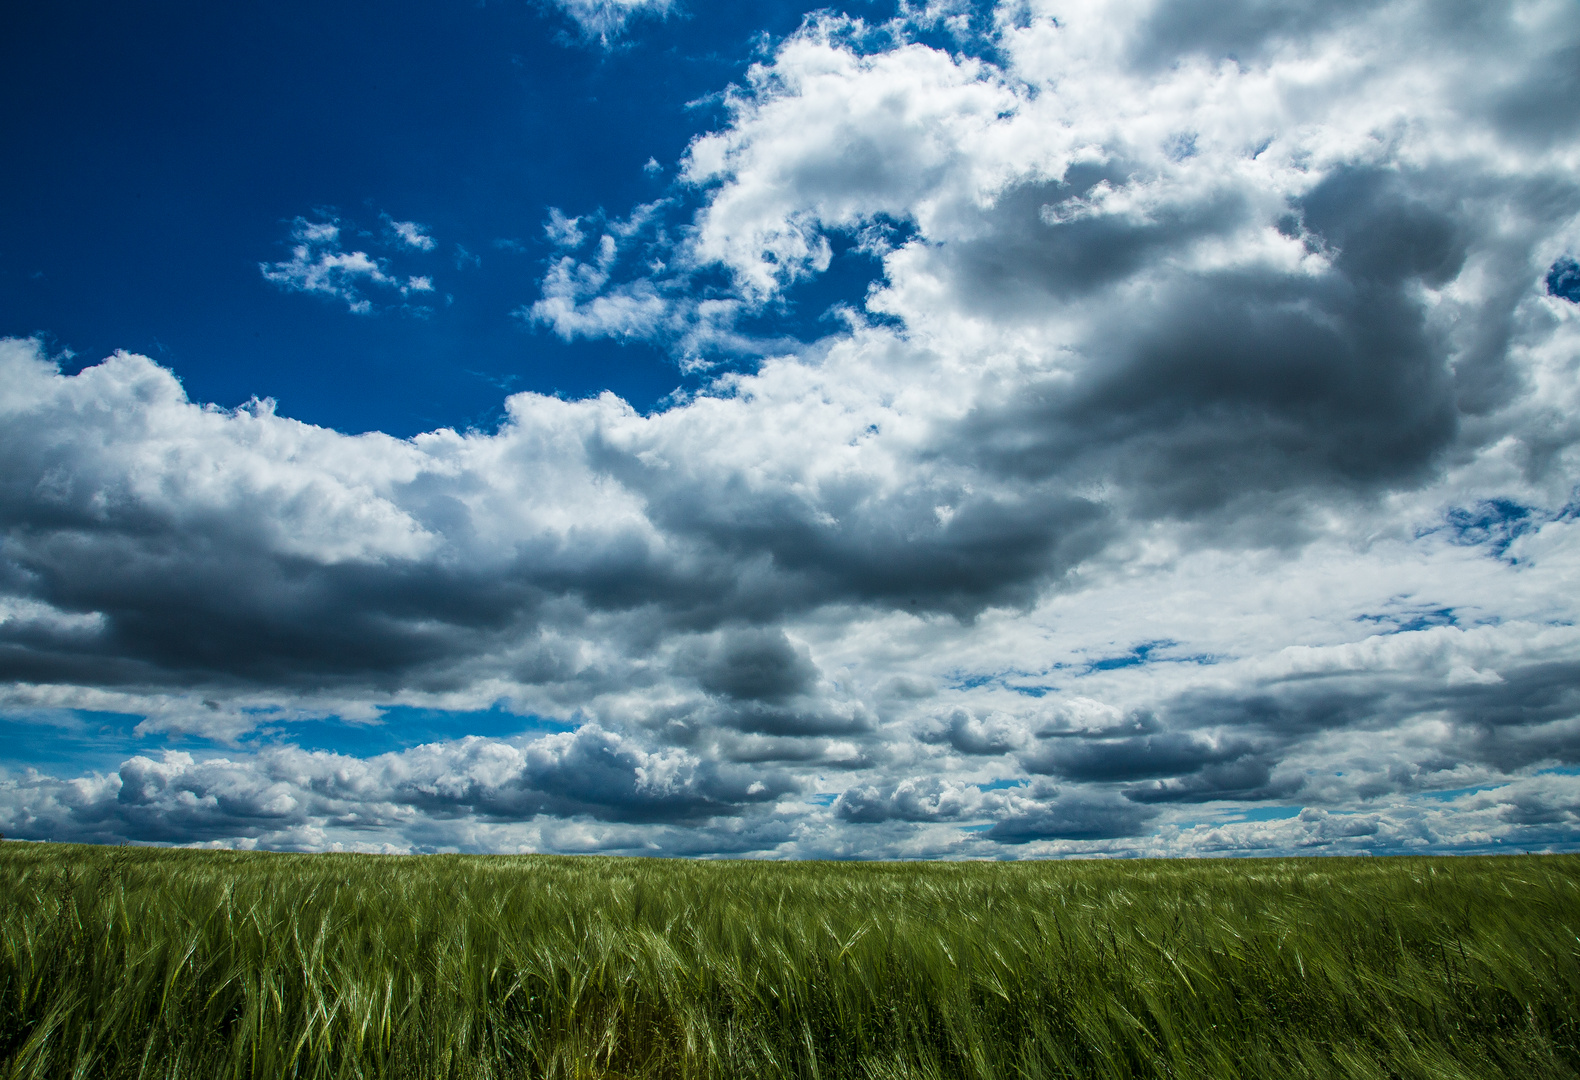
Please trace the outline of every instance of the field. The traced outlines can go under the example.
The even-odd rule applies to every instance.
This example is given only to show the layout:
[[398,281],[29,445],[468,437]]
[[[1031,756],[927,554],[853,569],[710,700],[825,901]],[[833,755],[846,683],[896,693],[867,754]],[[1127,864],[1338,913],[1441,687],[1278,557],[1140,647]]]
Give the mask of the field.
[[813,1079],[923,1077],[1580,1077],[1580,856],[965,864],[706,863],[604,858],[243,854],[6,843],[0,846],[0,1068],[6,1077],[792,1077]]

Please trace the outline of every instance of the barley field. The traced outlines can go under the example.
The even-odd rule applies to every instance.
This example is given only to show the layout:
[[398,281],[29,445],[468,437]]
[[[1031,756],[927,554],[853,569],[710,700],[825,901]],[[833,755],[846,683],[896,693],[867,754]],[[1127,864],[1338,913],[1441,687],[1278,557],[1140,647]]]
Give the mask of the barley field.
[[926,864],[703,862],[584,857],[298,855],[0,844],[0,1069],[6,1077],[661,1078],[1422,1077],[1580,1077],[1580,856]]

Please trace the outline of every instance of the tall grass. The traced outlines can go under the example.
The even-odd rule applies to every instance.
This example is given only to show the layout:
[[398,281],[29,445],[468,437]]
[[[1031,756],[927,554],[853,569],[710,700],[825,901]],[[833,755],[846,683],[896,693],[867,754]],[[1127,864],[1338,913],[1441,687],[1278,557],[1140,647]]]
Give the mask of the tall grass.
[[1580,857],[1001,864],[702,863],[600,858],[244,854],[10,844],[0,845],[0,1066],[7,1077],[792,1077],[810,1080],[958,1077],[1570,1077],[1580,1072]]

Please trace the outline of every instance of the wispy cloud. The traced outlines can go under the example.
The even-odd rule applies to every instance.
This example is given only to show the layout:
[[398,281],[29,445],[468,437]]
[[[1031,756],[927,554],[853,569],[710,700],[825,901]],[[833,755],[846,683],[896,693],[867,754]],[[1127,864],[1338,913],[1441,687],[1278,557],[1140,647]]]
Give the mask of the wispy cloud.
[[544,231],[548,238],[556,247],[574,249],[579,247],[586,241],[586,235],[580,226],[582,219],[578,217],[567,217],[558,207],[550,208],[549,218],[544,225]]
[[374,307],[361,290],[368,286],[398,287],[398,281],[389,275],[383,263],[362,251],[345,252],[341,247],[339,223],[332,221],[311,221],[298,216],[293,223],[290,233],[293,244],[290,258],[280,262],[259,264],[264,278],[286,290],[318,295],[343,301],[352,313],[369,314]]
[[608,47],[619,39],[633,20],[646,17],[664,18],[677,7],[675,0],[542,0],[545,4],[560,11],[576,25],[583,39]]
[[[277,262],[258,264],[263,278],[285,290],[344,301],[350,313],[370,315],[378,308],[368,293],[373,290],[389,290],[403,297],[434,291],[430,275],[398,275],[391,272],[389,260],[360,250],[346,251],[342,243],[343,223],[331,217],[316,221],[298,216],[292,223],[289,235],[291,258]],[[412,222],[394,222],[384,215],[391,235],[399,246],[428,253],[436,244]],[[411,308],[414,313],[425,313],[427,309]]]
[[411,221],[395,221],[387,213],[381,216],[387,228],[399,244],[416,250],[425,252],[434,250],[436,243],[423,226]]

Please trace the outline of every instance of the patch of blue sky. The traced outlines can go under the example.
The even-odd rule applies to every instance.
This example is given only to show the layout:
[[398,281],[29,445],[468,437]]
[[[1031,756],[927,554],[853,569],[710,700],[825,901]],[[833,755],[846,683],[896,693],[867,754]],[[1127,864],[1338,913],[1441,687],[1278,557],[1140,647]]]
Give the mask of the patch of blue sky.
[[1354,622],[1373,623],[1380,627],[1386,624],[1390,627],[1382,632],[1386,635],[1424,630],[1436,626],[1459,626],[1459,616],[1452,606],[1407,609],[1395,612],[1369,613],[1355,616]]
[[1437,790],[1418,793],[1418,797],[1443,802],[1449,802],[1464,796],[1492,790],[1497,790],[1508,785],[1501,783],[1490,783],[1451,789]]
[[54,710],[0,715],[0,766],[15,768],[25,766],[64,773],[116,771],[123,762],[136,755],[156,757],[168,749],[204,756],[255,751],[265,746],[288,744],[307,750],[366,757],[474,735],[498,739],[573,731],[574,725],[499,709],[452,711],[399,706],[388,709],[376,722],[347,721],[337,717],[264,723],[234,744],[189,733],[137,730],[144,719],[141,715],[79,710]]
[[[1079,676],[1158,663],[1210,665],[1222,662],[1222,657],[1210,654],[1159,655],[1165,650],[1177,647],[1179,643],[1169,639],[1138,643],[1128,653],[1090,660],[1073,673]],[[988,673],[955,673],[945,682],[950,689],[966,690],[997,686],[1027,697],[1040,698],[1059,691],[1059,685],[1039,681],[1051,672],[1069,669],[1071,665],[1059,662],[1040,672],[1018,671],[1004,671]]]
[[[996,686],[1024,696],[1039,698],[1060,690],[1057,685],[1036,681],[1046,677],[1048,671],[1035,672],[1010,670],[997,672],[965,674],[957,672],[945,680],[950,689],[965,690]],[[1049,670],[1058,670],[1067,666],[1061,663],[1052,665]]]
[[500,739],[573,731],[575,725],[534,716],[517,714],[498,707],[483,710],[457,711],[398,706],[387,709],[376,722],[350,721],[335,717],[266,725],[248,742],[290,743],[303,749],[361,757],[401,751],[424,744],[449,741],[469,735]]
[[1550,268],[1545,280],[1546,289],[1549,295],[1566,300],[1572,303],[1580,303],[1580,264],[1573,256],[1564,256],[1555,261]]
[[960,830],[966,832],[977,833],[984,832],[994,827],[994,823],[990,823],[966,825],[959,826]]
[[1003,790],[1013,788],[1026,786],[1029,782],[1024,779],[999,779],[976,785],[979,791]]
[[[1562,510],[1557,514],[1547,513],[1505,497],[1480,501],[1473,506],[1452,508],[1445,513],[1442,529],[1446,529],[1449,541],[1457,546],[1485,548],[1493,557],[1513,565],[1519,560],[1508,557],[1507,552],[1517,539],[1546,523],[1562,516]],[[1423,531],[1422,536],[1437,530],[1432,529]]]
[[1056,692],[1060,687],[1053,685],[1027,684],[1015,684],[1005,683],[1006,688],[1020,695],[1035,698],[1041,698],[1052,692]]
[[1121,656],[1109,657],[1089,662],[1084,673],[1115,670],[1131,667],[1142,666],[1149,661],[1149,649],[1143,647]]
[[839,793],[829,792],[819,793],[806,797],[803,801],[809,804],[826,807],[832,805],[839,797]]
[[1567,776],[1580,775],[1580,766],[1560,766],[1538,770],[1537,775],[1563,775]]
[[1182,656],[1156,655],[1162,651],[1177,647],[1179,643],[1171,640],[1155,640],[1136,644],[1128,653],[1088,661],[1079,675],[1087,675],[1102,671],[1109,671],[1142,666],[1153,663],[1176,663],[1210,665],[1221,662],[1221,658],[1208,654],[1195,654]]
[[81,710],[53,710],[18,714],[0,714],[0,765],[10,768],[30,766],[49,773],[114,772],[126,760],[136,755],[157,756],[164,750],[173,749],[196,753],[215,752],[225,749],[222,744],[201,737],[176,733],[154,732],[138,733],[136,727],[145,719],[141,715]]
[[963,675],[951,677],[946,680],[946,684],[950,689],[964,690],[975,689],[1001,683],[1004,677],[999,674],[977,674],[967,676]]

